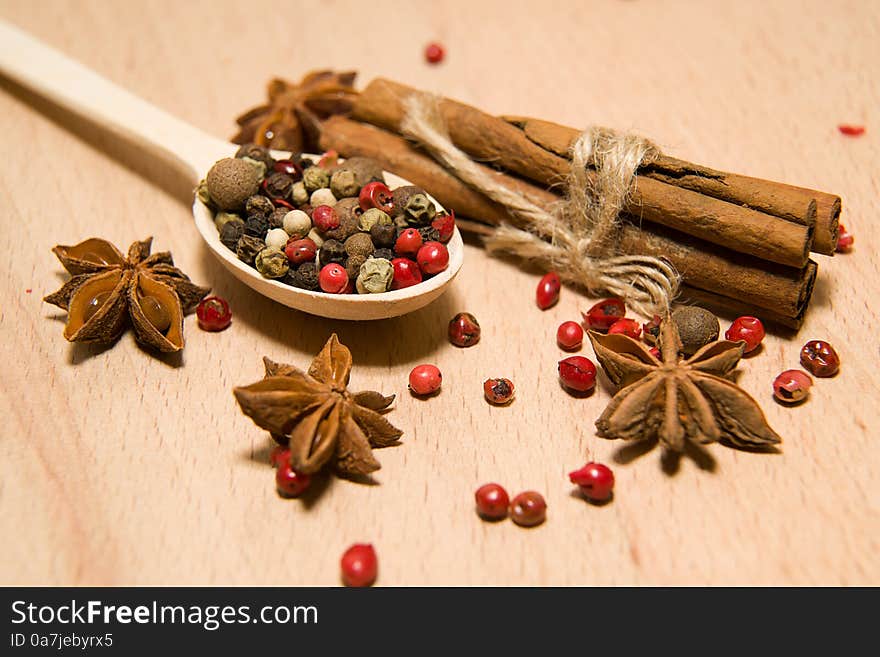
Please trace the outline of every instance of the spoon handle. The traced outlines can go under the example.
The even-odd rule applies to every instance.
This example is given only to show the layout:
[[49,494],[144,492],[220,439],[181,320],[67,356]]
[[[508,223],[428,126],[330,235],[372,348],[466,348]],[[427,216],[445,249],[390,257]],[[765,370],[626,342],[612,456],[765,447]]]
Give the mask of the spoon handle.
[[179,163],[184,171],[195,183],[217,159],[231,155],[232,145],[216,138],[182,121],[100,76],[84,66],[6,22],[0,20],[0,74],[71,112],[84,117],[98,125],[166,158]]

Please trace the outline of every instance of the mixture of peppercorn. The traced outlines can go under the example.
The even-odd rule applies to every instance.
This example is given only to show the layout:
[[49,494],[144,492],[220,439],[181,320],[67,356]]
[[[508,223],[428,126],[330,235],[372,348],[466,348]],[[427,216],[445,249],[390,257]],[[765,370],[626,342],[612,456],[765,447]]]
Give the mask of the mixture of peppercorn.
[[353,157],[340,163],[332,151],[315,164],[310,158],[293,157],[276,161],[265,147],[246,143],[233,158],[222,159],[213,166],[197,189],[198,198],[214,212],[214,221],[222,243],[242,261],[258,270],[262,276],[302,289],[333,294],[352,293],[371,294],[410,287],[447,269],[449,257],[446,245],[454,231],[454,215],[439,212],[424,190],[411,184],[393,190],[386,186],[381,166],[370,158]]

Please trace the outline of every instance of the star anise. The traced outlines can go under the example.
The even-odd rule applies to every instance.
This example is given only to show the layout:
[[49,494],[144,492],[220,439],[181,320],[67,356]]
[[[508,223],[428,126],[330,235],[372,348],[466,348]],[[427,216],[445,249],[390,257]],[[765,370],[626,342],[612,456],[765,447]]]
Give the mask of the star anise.
[[69,312],[63,335],[68,341],[109,343],[115,341],[130,322],[134,328],[136,341],[163,352],[174,352],[184,348],[183,319],[211,289],[193,284],[185,273],[174,266],[170,252],[150,254],[152,237],[142,241],[133,242],[126,257],[109,241],[93,237],[73,246],[55,245],[53,252],[72,276],[59,290],[43,299]]
[[781,438],[769,427],[759,406],[748,394],[725,376],[735,368],[743,354],[745,342],[717,341],[706,345],[685,361],[681,359],[681,343],[676,325],[672,320],[664,320],[661,325],[659,338],[662,360],[655,358],[646,347],[637,341],[621,334],[604,335],[591,331],[589,335],[599,362],[613,383],[621,387],[595,424],[601,437],[627,439],[660,440],[666,447],[679,452],[684,449],[686,440],[698,443],[709,443],[724,439],[738,447],[761,447],[781,442]]
[[266,378],[247,386],[235,388],[233,392],[241,408],[257,425],[273,434],[277,441],[289,444],[291,465],[298,472],[313,474],[331,461],[339,473],[348,476],[365,475],[379,469],[380,465],[373,456],[371,447],[383,447],[396,444],[402,432],[389,423],[380,413],[393,402],[394,397],[371,391],[353,393],[347,390],[352,363],[351,352],[333,334],[312,362],[307,373],[291,365],[278,364],[264,357]]
[[231,140],[239,144],[252,143],[278,150],[299,152],[317,149],[320,121],[332,115],[348,113],[357,94],[353,87],[356,73],[322,70],[308,73],[297,85],[278,78],[271,80],[268,85],[268,103],[251,109],[237,118],[240,130]]

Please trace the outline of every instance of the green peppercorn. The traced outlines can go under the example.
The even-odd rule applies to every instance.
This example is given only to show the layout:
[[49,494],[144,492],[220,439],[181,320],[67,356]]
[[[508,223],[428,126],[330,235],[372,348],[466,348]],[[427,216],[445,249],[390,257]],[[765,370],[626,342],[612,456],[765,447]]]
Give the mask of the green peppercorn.
[[330,181],[329,173],[321,167],[311,167],[303,172],[303,182],[306,190],[310,194],[318,189],[329,187]]
[[425,191],[420,187],[412,185],[406,185],[394,189],[392,193],[393,199],[393,213],[395,216],[402,215],[410,198],[417,194],[425,194]]
[[236,220],[231,220],[225,223],[219,232],[220,241],[228,248],[233,251],[236,251],[237,245],[244,232],[245,225],[243,220],[237,217]]
[[436,215],[436,208],[433,203],[425,194],[415,194],[408,199],[405,206],[404,217],[409,225],[414,226],[424,226],[429,225]]
[[197,188],[196,193],[198,198],[202,203],[210,208],[213,208],[213,203],[210,197],[206,180],[202,179],[199,184]]
[[383,211],[377,208],[369,208],[359,217],[358,222],[359,229],[362,231],[368,232],[376,225],[387,225],[389,226],[393,224],[391,217]]
[[330,189],[336,198],[341,198],[355,196],[359,193],[360,189],[354,172],[345,168],[340,168],[333,173],[330,180]]
[[250,158],[251,157],[245,157],[240,160],[250,165],[254,169],[255,169],[259,178],[262,179],[264,178],[268,170],[264,162]]
[[394,274],[394,269],[392,264],[389,260],[377,258],[368,258],[361,266],[356,281],[356,288],[359,293],[381,293],[388,290],[392,282]]
[[310,195],[303,182],[299,181],[292,186],[291,193],[291,199],[295,205],[300,206],[307,204],[310,199]]
[[284,252],[276,248],[269,247],[260,251],[256,256],[255,261],[255,265],[260,274],[266,278],[281,278],[285,276],[289,269],[289,262],[287,257]]
[[249,216],[257,214],[268,218],[273,213],[275,208],[271,201],[267,197],[260,195],[254,195],[249,197],[245,206],[246,216]]
[[261,238],[255,237],[247,234],[243,234],[236,245],[236,254],[239,259],[248,264],[253,265],[256,255],[265,248],[265,243]]

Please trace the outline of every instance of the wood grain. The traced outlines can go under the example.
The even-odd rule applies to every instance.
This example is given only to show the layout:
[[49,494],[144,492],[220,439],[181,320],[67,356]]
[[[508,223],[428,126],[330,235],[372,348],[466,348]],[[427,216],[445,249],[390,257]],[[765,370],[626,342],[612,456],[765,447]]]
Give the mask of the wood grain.
[[[612,394],[605,382],[587,399],[570,398],[556,384],[554,329],[593,301],[567,289],[559,306],[541,314],[532,303],[537,275],[467,246],[465,267],[450,292],[428,308],[403,318],[368,324],[314,319],[254,295],[224,271],[201,243],[186,204],[190,192],[167,167],[4,83],[0,99],[5,155],[0,177],[0,247],[8,260],[2,280],[0,491],[0,584],[337,584],[339,555],[353,541],[371,541],[380,553],[381,585],[880,584],[880,453],[878,449],[878,258],[873,248],[880,199],[880,8],[866,2],[625,2],[514,4],[493,2],[461,3],[300,3],[279,16],[277,3],[49,2],[4,1],[0,15],[179,117],[223,138],[233,133],[233,117],[262,98],[264,81],[276,74],[296,79],[311,67],[358,67],[365,81],[378,74],[439,91],[493,112],[537,116],[569,125],[595,123],[649,134],[669,153],[718,168],[838,192],[844,197],[843,221],[858,239],[852,255],[820,259],[816,298],[799,335],[769,335],[761,353],[742,362],[740,383],[757,397],[785,443],[777,456],[745,453],[717,445],[665,468],[657,449],[644,454],[595,437],[592,424]],[[261,376],[261,356],[305,365],[333,330],[355,353],[354,385],[400,394],[392,420],[407,431],[402,446],[379,451],[378,486],[332,481],[309,502],[280,500],[274,492],[267,437],[236,409],[230,390]],[[62,271],[49,248],[96,234],[123,245],[151,234],[190,276],[231,300],[235,324],[220,335],[203,333],[187,318],[188,345],[181,359],[156,359],[125,337],[112,349],[72,347],[61,338],[63,314],[40,300],[60,284]],[[785,409],[770,400],[770,381],[780,370],[795,367],[800,344],[813,337],[831,340],[845,363],[838,378],[817,381],[807,405]],[[533,530],[479,522],[472,510],[472,491],[488,480],[546,494],[549,520]],[[595,508],[572,496],[566,473],[591,458],[614,464],[618,488],[613,503]],[[420,362],[434,362],[445,372],[443,394],[426,402],[406,394],[406,373]],[[444,340],[446,321],[460,309],[475,313],[485,329],[479,346],[459,351]],[[518,384],[518,399],[508,408],[490,408],[481,398],[481,381],[505,375]],[[398,16],[393,39],[366,38],[361,27],[379,12]],[[439,67],[425,65],[420,50],[432,38],[446,43],[449,58]],[[835,128],[844,122],[868,125],[863,138],[845,138]],[[325,47],[330,26],[336,45]]]

